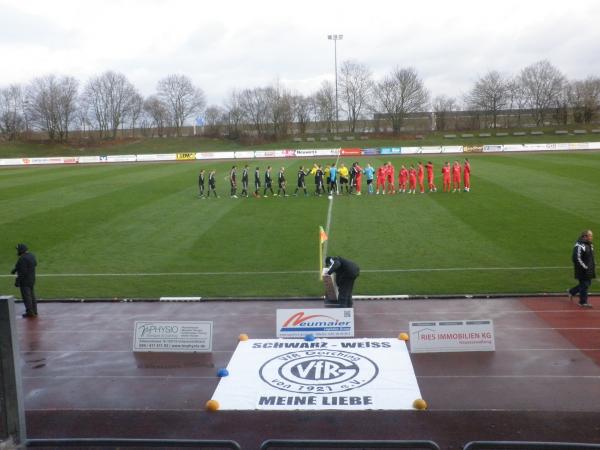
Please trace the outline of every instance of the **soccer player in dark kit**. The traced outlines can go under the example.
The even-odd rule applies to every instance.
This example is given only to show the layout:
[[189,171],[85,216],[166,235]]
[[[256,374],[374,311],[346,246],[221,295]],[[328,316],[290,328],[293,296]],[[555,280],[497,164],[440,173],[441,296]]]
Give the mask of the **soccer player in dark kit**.
[[211,191],[213,194],[214,192],[214,197],[218,199],[218,196],[216,192],[216,172],[214,169],[210,171],[208,180],[208,184],[209,190],[206,198],[210,198]]
[[280,171],[278,173],[278,191],[277,195],[279,196],[283,196],[287,197],[286,190],[285,167],[281,167]]
[[248,168],[248,164],[246,164],[243,169],[242,176],[242,189],[241,196],[248,197],[248,187],[249,177],[248,172],[249,172]]
[[310,172],[305,172],[303,166],[300,166],[297,176],[297,186],[293,196],[297,196],[299,189],[303,189],[304,193],[305,196],[309,195],[308,194],[305,183],[305,176]]
[[238,198],[236,194],[237,190],[236,171],[236,166],[234,165],[231,170],[230,173],[229,177],[231,188],[231,195],[230,193],[231,198]]
[[270,189],[271,195],[275,196],[275,194],[272,187],[272,183],[271,166],[267,166],[264,177],[265,183],[265,185],[263,194],[264,198],[268,196],[266,194],[268,189],[269,191]]
[[254,183],[255,187],[254,196],[258,198],[259,196],[259,191],[261,186],[260,175],[260,168],[256,166],[254,173]]
[[316,187],[315,194],[319,196],[321,196],[324,191],[324,173],[321,165],[318,165],[317,169],[315,173],[315,183]]
[[198,180],[199,190],[199,196],[204,199],[205,189],[205,171],[206,170],[202,169],[199,174]]

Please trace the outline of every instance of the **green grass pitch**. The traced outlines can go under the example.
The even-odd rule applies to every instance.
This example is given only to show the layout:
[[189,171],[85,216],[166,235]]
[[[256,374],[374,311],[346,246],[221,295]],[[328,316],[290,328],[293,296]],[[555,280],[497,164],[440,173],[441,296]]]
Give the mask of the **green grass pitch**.
[[[323,295],[323,287],[318,278],[318,225],[326,225],[329,202],[326,198],[307,197],[230,199],[225,177],[233,162],[191,162],[0,169],[1,237],[0,294],[17,294],[10,272],[16,259],[14,244],[25,241],[39,259],[37,293],[42,298],[202,296],[234,297]],[[584,228],[600,231],[600,152],[567,152],[547,154],[471,154],[472,191],[467,193],[381,196],[338,196],[333,201],[328,253],[355,259],[362,269],[354,294],[451,294],[561,292],[573,284],[570,254],[574,240]],[[196,176],[200,168],[216,168],[219,199],[199,200]],[[282,164],[287,168],[289,191],[294,191],[297,168],[314,161],[289,160],[249,161],[250,167],[272,165],[275,173]],[[396,165],[418,161],[419,157],[382,157],[360,157],[361,165],[370,162],[375,166],[389,159]],[[434,162],[438,187],[441,183],[441,163],[457,155],[424,157]],[[314,191],[313,177],[307,177],[310,192]],[[342,159],[348,166],[354,159]],[[245,162],[236,160],[239,169]]]

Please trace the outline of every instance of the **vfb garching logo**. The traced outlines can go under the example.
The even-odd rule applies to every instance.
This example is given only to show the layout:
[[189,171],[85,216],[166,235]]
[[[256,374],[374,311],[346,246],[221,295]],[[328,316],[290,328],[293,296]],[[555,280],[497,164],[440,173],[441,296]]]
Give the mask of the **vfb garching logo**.
[[361,387],[371,382],[378,375],[378,366],[367,357],[351,352],[326,350],[322,349],[290,352],[273,358],[262,365],[259,372],[262,380],[271,386],[288,392],[322,394],[343,392]]

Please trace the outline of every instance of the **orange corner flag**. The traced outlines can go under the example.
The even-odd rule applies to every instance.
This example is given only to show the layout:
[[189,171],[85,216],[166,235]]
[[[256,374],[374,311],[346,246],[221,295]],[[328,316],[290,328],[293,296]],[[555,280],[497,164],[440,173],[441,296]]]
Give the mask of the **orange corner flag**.
[[320,237],[320,243],[322,244],[329,239],[328,238],[328,237],[322,226],[319,227]]

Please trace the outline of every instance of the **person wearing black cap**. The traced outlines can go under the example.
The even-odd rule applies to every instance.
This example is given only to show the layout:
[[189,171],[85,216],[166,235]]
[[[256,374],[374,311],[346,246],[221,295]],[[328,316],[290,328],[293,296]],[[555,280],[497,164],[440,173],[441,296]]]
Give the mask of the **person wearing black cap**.
[[25,305],[26,310],[22,317],[26,318],[37,317],[37,303],[34,290],[35,278],[35,272],[37,264],[36,258],[32,253],[28,251],[28,247],[25,244],[21,243],[16,246],[17,253],[19,257],[15,266],[11,273],[17,275],[15,282],[15,286],[20,288],[21,296]]
[[352,293],[355,280],[359,275],[360,271],[359,266],[355,263],[347,259],[337,256],[327,256],[325,260],[327,274],[331,275],[335,273],[335,279],[338,289],[338,299],[339,307],[344,308],[350,308],[353,306]]

